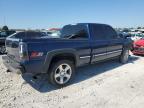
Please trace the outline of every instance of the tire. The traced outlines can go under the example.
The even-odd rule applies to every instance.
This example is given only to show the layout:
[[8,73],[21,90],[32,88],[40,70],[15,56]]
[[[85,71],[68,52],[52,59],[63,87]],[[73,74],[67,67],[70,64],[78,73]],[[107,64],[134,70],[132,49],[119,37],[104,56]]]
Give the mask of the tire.
[[60,61],[52,63],[51,68],[50,66],[50,70],[48,74],[50,82],[54,85],[56,85],[60,87],[66,86],[74,77],[75,73],[75,68],[74,63],[68,60],[60,60]]
[[124,49],[120,57],[120,62],[124,64],[128,62],[129,58],[129,50],[128,49]]

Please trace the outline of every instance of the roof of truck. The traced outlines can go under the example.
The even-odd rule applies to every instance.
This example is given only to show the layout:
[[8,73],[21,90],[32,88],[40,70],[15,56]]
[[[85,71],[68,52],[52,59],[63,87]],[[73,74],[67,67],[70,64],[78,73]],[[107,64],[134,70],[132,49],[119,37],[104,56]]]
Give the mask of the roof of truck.
[[74,24],[68,24],[71,25],[94,25],[92,24],[99,25],[111,26],[107,24],[97,23],[76,23]]

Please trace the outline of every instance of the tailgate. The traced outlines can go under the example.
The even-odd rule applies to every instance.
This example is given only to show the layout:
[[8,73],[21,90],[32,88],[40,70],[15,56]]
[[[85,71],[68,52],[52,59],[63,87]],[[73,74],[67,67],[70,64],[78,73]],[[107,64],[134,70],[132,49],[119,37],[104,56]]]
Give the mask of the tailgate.
[[19,50],[19,39],[9,38],[9,36],[6,40],[6,41],[5,45],[6,43],[7,56],[15,61],[19,62],[20,61]]

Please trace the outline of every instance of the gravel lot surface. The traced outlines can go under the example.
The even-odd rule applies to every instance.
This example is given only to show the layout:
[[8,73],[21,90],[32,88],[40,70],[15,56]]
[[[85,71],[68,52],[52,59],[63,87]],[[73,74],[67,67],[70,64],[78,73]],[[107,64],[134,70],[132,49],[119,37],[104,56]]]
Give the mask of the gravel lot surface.
[[41,76],[37,79],[33,79],[31,75],[25,75],[21,76],[14,73],[7,73],[5,67],[2,63],[1,56],[0,57],[0,108],[144,108],[144,57],[135,56],[131,56],[129,63],[124,65],[120,64],[117,60],[113,60],[102,63],[82,67],[77,70],[76,77],[74,81],[69,86],[59,89],[49,84],[46,76]]

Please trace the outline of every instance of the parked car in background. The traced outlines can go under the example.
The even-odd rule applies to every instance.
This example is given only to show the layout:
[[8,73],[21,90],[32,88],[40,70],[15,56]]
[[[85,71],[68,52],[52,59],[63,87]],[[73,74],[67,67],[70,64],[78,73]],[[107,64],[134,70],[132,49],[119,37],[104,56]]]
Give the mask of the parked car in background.
[[[81,66],[88,64],[92,64],[110,59],[118,58],[119,59],[121,63],[126,63],[128,60],[131,43],[129,42],[127,38],[121,38],[114,29],[110,26],[105,24],[85,23],[79,23],[81,24],[71,25],[67,25],[63,27],[58,38],[49,37],[45,38],[39,36],[39,38],[20,38],[18,37],[23,37],[24,33],[19,34],[15,34],[11,36],[6,39],[7,56],[3,56],[2,58],[4,63],[8,70],[12,71],[16,71],[19,73],[23,73],[21,74],[27,73],[35,75],[42,74],[47,74],[49,79],[52,84],[60,86],[64,86],[65,85],[73,79],[75,74],[75,68]],[[30,37],[34,37],[32,33]]]
[[53,28],[49,29],[50,36],[52,36],[54,38],[59,38],[61,29],[59,28]]
[[55,38],[59,38],[60,34],[60,30],[62,29],[59,28],[52,28],[52,29],[41,31],[44,33],[49,37]]
[[133,42],[134,41],[136,41],[144,37],[144,35],[141,33],[137,34],[131,34]]
[[132,52],[132,53],[138,55],[136,54],[140,55],[144,55],[144,38],[143,38],[141,39],[140,39],[134,42],[133,47],[134,45],[134,48]]
[[7,37],[12,34],[16,32],[12,30],[7,30],[9,31],[1,31],[0,34],[0,53],[2,54],[6,53],[5,42],[6,37]]
[[130,33],[118,32],[118,35],[122,38],[128,39],[126,40],[130,42],[128,43],[131,43],[130,50],[133,50],[133,44],[134,40],[132,39],[132,35]]

